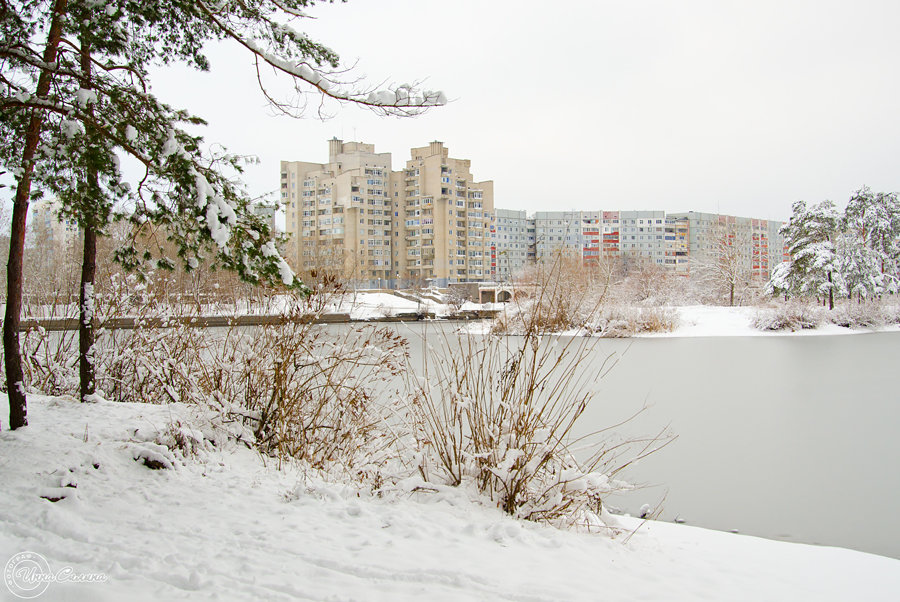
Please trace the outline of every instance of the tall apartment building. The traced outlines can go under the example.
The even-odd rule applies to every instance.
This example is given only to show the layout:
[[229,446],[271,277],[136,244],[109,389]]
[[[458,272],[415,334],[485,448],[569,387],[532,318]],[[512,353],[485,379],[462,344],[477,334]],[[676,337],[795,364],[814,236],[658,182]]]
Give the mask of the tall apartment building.
[[690,248],[690,221],[686,218],[667,216],[665,224],[665,267],[678,275],[688,276],[690,272],[690,260],[689,256]]
[[777,221],[698,212],[669,214],[669,218],[687,221],[690,234],[689,255],[692,262],[713,261],[723,244],[740,248],[741,269],[750,274],[755,279],[766,280],[770,278],[775,266],[783,260],[784,252],[784,238],[779,232],[782,222]]
[[32,232],[37,238],[36,244],[48,245],[54,249],[68,249],[80,235],[80,229],[76,220],[59,215],[59,206],[56,199],[46,197],[31,203],[31,215],[28,221],[31,227]]
[[501,282],[508,282],[535,259],[535,220],[527,217],[526,210],[516,210],[496,209],[496,224],[494,236],[497,264],[497,280]]
[[394,277],[401,282],[425,283],[442,287],[454,282],[474,282],[492,280],[496,274],[496,249],[492,249],[492,235],[495,227],[493,181],[476,182],[472,176],[470,160],[450,158],[448,149],[440,142],[433,142],[428,146],[411,149],[411,157],[402,171],[394,173],[391,179],[391,200],[395,223],[392,251]]
[[742,249],[742,267],[755,278],[768,279],[774,266],[782,260],[784,239],[777,233],[782,223],[777,221],[692,212],[671,214],[658,210],[648,211],[564,211],[535,213],[536,251],[537,260],[548,260],[556,249],[567,249],[579,254],[586,262],[596,258],[621,259],[626,267],[640,261],[648,261],[682,275],[689,275],[691,259],[701,261],[715,254],[717,232],[728,231],[730,243]]
[[620,226],[619,256],[628,263],[633,261],[646,260],[661,266],[665,266],[665,252],[666,248],[665,233],[666,215],[664,211],[619,211],[618,215]]
[[581,256],[587,260],[599,258],[601,245],[600,240],[600,221],[602,211],[582,211],[565,211],[536,212],[534,217],[535,231],[535,256],[537,261],[551,261],[554,252],[559,249],[565,249]]
[[291,237],[291,244],[286,253],[288,261],[300,272],[323,271],[335,273],[368,286],[387,286],[392,277],[391,264],[392,217],[389,190],[391,175],[391,153],[376,153],[374,145],[357,142],[344,142],[335,138],[329,141],[329,162],[324,164],[296,161],[281,161],[281,196],[285,209],[286,231]]
[[667,214],[663,211],[539,211],[530,219],[525,211],[494,209],[493,181],[475,182],[469,160],[452,158],[441,141],[413,149],[404,169],[392,172],[391,153],[377,153],[373,144],[330,139],[328,163],[281,161],[281,197],[291,243],[284,256],[298,272],[326,271],[366,287],[392,287],[416,285],[444,286],[454,282],[507,281],[532,261],[551,261],[556,250],[565,248],[586,262],[617,258],[627,266],[647,260],[681,275],[689,275],[692,262],[711,260],[721,239],[741,250],[742,268],[758,279],[767,279],[784,256],[784,240],[778,232],[781,222],[695,212]]
[[492,248],[494,223],[492,181],[474,182],[470,160],[452,159],[441,141],[413,150],[404,170],[393,172],[391,153],[376,153],[374,145],[360,142],[345,142],[336,138],[329,141],[329,161],[323,164],[298,161],[281,161],[281,199],[285,209],[286,230],[291,240],[285,256],[298,272],[331,272],[365,287],[395,287],[414,283],[444,286],[451,282],[493,280],[496,270],[496,250]]

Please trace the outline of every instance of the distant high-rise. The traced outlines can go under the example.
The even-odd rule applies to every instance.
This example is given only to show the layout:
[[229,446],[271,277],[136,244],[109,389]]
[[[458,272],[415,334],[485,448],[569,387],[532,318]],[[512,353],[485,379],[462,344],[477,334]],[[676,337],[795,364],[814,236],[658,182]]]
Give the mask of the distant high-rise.
[[31,216],[29,221],[33,235],[39,239],[38,244],[44,244],[49,245],[53,248],[66,249],[79,237],[81,231],[76,220],[59,214],[60,207],[58,201],[54,198],[45,197],[31,204]]
[[333,139],[329,141],[329,162],[324,164],[295,161],[281,161],[281,194],[285,209],[286,230],[292,240],[286,254],[289,262],[301,273],[319,271],[332,272],[344,278],[386,286],[391,276],[390,256],[392,219],[388,191],[391,169],[391,153],[376,153],[374,145]]
[[404,170],[393,174],[391,184],[394,218],[397,222],[394,231],[393,273],[397,280],[443,286],[455,282],[474,282],[492,280],[496,269],[496,253],[492,246],[494,219],[493,181],[475,182],[471,172],[471,160],[450,158],[448,149],[440,142],[432,142],[429,146],[414,148]]
[[717,246],[726,245],[746,273],[758,280],[766,280],[783,257],[783,239],[778,232],[781,222],[694,212],[668,214],[661,210],[633,211],[598,210],[538,211],[530,218],[524,210],[495,209],[493,181],[475,182],[468,159],[454,159],[441,141],[412,149],[404,169],[392,172],[391,153],[377,153],[373,144],[345,141],[330,139],[328,163],[281,161],[281,193],[290,245],[284,255],[299,273],[331,273],[365,287],[444,286],[454,282],[509,281],[533,261],[551,261],[555,252],[563,248],[588,263],[606,260],[622,261],[624,267],[649,262],[680,275],[689,276],[692,267],[715,260]]
[[496,256],[492,248],[493,216],[493,181],[474,182],[469,159],[450,159],[448,150],[440,141],[413,150],[404,170],[391,172],[391,153],[376,153],[374,145],[333,139],[329,143],[329,163],[321,164],[298,161],[281,161],[281,194],[285,209],[286,230],[291,238],[288,259],[300,272],[332,272],[366,286],[400,286],[413,283],[445,286],[449,283],[491,280],[496,269]]
[[496,261],[496,279],[500,282],[508,282],[528,265],[535,261],[535,247],[536,239],[534,218],[528,218],[525,210],[496,209],[495,230],[494,234]]

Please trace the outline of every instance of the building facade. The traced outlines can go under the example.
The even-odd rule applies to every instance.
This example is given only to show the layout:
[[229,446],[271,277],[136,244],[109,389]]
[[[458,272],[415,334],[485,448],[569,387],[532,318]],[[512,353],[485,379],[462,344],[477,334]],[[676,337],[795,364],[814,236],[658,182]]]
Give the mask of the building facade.
[[451,283],[490,281],[496,277],[496,254],[493,248],[494,219],[493,181],[476,182],[471,172],[471,160],[450,158],[448,149],[440,142],[432,142],[428,146],[411,149],[411,157],[402,171],[393,173],[391,184],[393,218],[397,220],[393,240],[393,262],[394,278],[401,283],[443,287]]
[[580,256],[587,260],[597,259],[600,255],[600,229],[601,211],[556,211],[536,212],[534,217],[535,237],[535,257],[537,261],[548,261],[561,249]]
[[784,259],[784,242],[777,221],[696,212],[670,213],[663,211],[537,211],[532,218],[523,210],[495,209],[493,181],[475,181],[470,160],[453,158],[441,141],[412,149],[403,169],[393,172],[391,153],[377,153],[373,144],[335,139],[328,141],[328,162],[281,161],[281,196],[290,242],[284,256],[300,274],[332,273],[363,287],[446,286],[454,282],[507,282],[532,263],[551,260],[560,250],[579,257],[585,262],[619,260],[625,270],[648,262],[687,277],[692,268],[717,256],[723,244],[733,250],[743,270],[757,280],[768,280],[775,266]]
[[335,138],[329,141],[329,162],[323,164],[295,161],[281,161],[281,196],[285,211],[286,232],[291,236],[286,258],[298,272],[309,274],[323,271],[370,286],[387,286],[392,276],[391,265],[392,216],[389,189],[391,174],[391,153],[376,153],[374,145],[355,142],[344,142]]
[[494,222],[493,181],[477,182],[472,177],[470,160],[450,158],[448,149],[440,142],[413,149],[404,169],[393,172],[391,153],[377,153],[373,144],[332,139],[329,143],[329,162],[323,164],[295,161],[281,161],[281,199],[285,209],[285,225],[291,241],[286,254],[289,262],[301,273],[333,273],[362,286],[379,288],[418,285],[445,286],[450,283],[493,280],[496,272],[496,254],[493,244]]
[[502,282],[507,282],[535,261],[535,249],[536,231],[534,218],[528,218],[526,210],[496,209],[495,245],[497,281]]
[[671,219],[687,223],[689,234],[688,256],[694,264],[714,261],[722,254],[724,248],[733,248],[740,264],[741,271],[750,274],[752,279],[765,282],[770,278],[776,265],[784,260],[784,238],[779,232],[783,222],[771,220],[698,212],[681,213],[669,214]]
[[52,249],[59,249],[68,250],[80,236],[81,231],[76,220],[70,217],[62,216],[59,212],[60,208],[56,199],[46,197],[31,203],[31,215],[28,221],[36,244],[48,245]]

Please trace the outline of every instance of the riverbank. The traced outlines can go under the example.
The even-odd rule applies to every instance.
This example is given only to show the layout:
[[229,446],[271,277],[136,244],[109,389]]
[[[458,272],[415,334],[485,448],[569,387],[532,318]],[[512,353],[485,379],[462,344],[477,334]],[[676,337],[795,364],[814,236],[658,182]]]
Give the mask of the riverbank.
[[[418,298],[384,292],[358,292],[333,298],[321,311],[310,317],[301,316],[294,319],[326,324],[358,322],[409,322],[421,320],[451,320],[470,321],[489,320],[506,311],[515,311],[514,306],[501,303],[478,304],[470,302],[454,305],[439,301],[430,296]],[[825,321],[813,328],[773,330],[762,330],[755,325],[758,314],[766,309],[753,306],[733,307],[694,305],[664,308],[674,313],[674,329],[664,332],[636,333],[634,337],[677,337],[823,335],[854,334],[869,332],[900,332],[900,324],[857,328],[841,326]],[[178,316],[175,310],[151,318],[117,317],[103,321],[102,326],[108,329],[125,329],[137,327],[163,327],[178,324],[201,327],[252,326],[281,323],[292,311],[291,298],[284,297],[260,307],[232,308],[228,311],[207,309],[199,315]],[[48,330],[73,330],[78,328],[77,318],[39,319],[28,317],[22,320],[21,327],[23,331],[36,327]],[[472,333],[487,333],[490,329],[490,322],[466,327]],[[575,330],[561,334],[581,334]]]
[[670,332],[641,334],[634,336],[651,337],[701,337],[724,336],[736,337],[757,336],[807,336],[856,334],[868,332],[900,332],[900,325],[896,324],[869,328],[849,328],[830,323],[823,323],[814,328],[807,329],[774,331],[768,330],[761,330],[754,326],[754,321],[760,309],[753,306],[735,307],[695,305],[672,308],[677,312],[677,327]]
[[173,468],[151,470],[133,458],[168,457],[151,439],[177,422],[182,431],[201,433],[209,428],[185,407],[114,403],[78,404],[69,399],[30,396],[30,427],[0,434],[0,468],[5,486],[0,490],[0,563],[25,550],[43,555],[53,572],[71,566],[76,573],[105,575],[104,583],[49,583],[46,599],[91,600],[227,599],[232,600],[332,599],[337,600],[687,600],[710,599],[748,600],[895,600],[900,592],[900,561],[848,550],[779,542],[685,526],[623,518],[615,532],[604,534],[574,533],[512,520],[458,489],[416,491],[412,480],[382,492],[382,496],[321,480],[314,472],[287,466],[280,470],[235,442],[206,447],[190,458],[169,455]]

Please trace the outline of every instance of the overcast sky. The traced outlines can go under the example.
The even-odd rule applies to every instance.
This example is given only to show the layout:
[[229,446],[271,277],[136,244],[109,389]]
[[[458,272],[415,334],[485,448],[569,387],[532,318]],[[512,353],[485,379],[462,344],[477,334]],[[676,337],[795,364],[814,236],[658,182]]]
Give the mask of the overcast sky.
[[374,143],[378,152],[392,152],[395,170],[403,165],[411,147],[441,139],[454,157],[471,159],[475,179],[495,181],[495,206],[533,211],[564,209],[649,209],[706,211],[786,220],[793,200],[832,200],[842,206],[853,191],[864,185],[883,191],[900,191],[900,3],[896,0],[788,0],[572,1],[560,3],[495,0],[354,0],[347,4],[317,6],[308,12],[318,18],[297,25],[338,53],[371,83],[424,80],[427,88],[444,90],[453,102],[414,119],[383,118],[354,107],[330,106],[335,117],[323,123],[312,112],[303,121],[274,116],[256,87],[255,71],[247,54],[230,46],[211,48],[212,72],[201,74],[169,67],[154,74],[154,92],[171,104],[189,109],[211,122],[204,136],[237,152],[257,155],[262,163],[247,173],[250,192],[261,194],[278,189],[279,160],[326,161],[329,137]]

